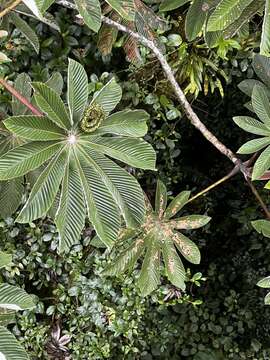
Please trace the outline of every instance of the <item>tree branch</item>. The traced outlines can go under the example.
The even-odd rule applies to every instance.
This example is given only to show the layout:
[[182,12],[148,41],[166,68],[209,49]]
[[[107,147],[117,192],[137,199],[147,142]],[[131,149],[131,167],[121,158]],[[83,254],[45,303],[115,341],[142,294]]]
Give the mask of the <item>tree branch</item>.
[[217,139],[215,135],[211,133],[201,121],[193,110],[184,93],[177,82],[174,76],[173,72],[166,59],[160,51],[155,45],[153,41],[149,40],[143,36],[131,30],[125,26],[114,21],[102,15],[102,21],[108,25],[112,26],[123,32],[127,33],[137,40],[142,44],[152,50],[152,51],[158,59],[181,105],[185,112],[187,117],[190,121],[203,135],[206,139],[210,142],[224,155],[232,161],[235,165],[239,165],[242,171],[243,168],[241,160],[237,158],[237,156],[218,139]]
[[8,6],[3,10],[0,13],[0,19],[11,11],[18,5],[23,1],[21,0],[16,0]]
[[0,79],[0,84],[23,104],[35,115],[39,116],[43,116],[42,112],[41,112],[36,108],[22,95],[14,88],[3,79]]

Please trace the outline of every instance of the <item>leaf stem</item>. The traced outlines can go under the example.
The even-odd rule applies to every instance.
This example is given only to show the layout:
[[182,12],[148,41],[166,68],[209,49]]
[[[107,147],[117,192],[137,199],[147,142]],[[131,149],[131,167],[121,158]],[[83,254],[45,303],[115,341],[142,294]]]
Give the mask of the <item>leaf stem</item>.
[[22,95],[14,88],[3,79],[0,79],[0,84],[23,104],[35,115],[40,116],[44,115],[36,108]]
[[238,165],[236,165],[229,173],[214,183],[204,189],[195,195],[186,202],[189,203],[193,201],[199,197],[207,193],[216,187],[229,179],[238,173],[239,173],[240,170]]
[[16,0],[8,6],[3,10],[0,13],[0,19],[11,11],[18,5],[23,1],[21,0]]

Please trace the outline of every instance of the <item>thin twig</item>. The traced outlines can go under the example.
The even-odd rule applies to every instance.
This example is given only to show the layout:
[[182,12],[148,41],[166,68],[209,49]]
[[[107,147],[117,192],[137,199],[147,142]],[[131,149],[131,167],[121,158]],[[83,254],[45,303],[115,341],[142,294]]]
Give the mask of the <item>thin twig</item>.
[[232,177],[238,173],[239,173],[240,170],[238,165],[236,165],[229,173],[214,183],[204,189],[195,195],[186,202],[189,203],[193,201],[199,197],[207,193],[214,188],[218,186]]
[[4,16],[8,14],[11,11],[18,5],[23,1],[21,0],[16,0],[8,6],[3,10],[0,13],[0,19]]
[[6,90],[7,90],[23,104],[35,115],[40,116],[44,115],[35,107],[22,95],[15,89],[3,79],[0,79],[0,84],[6,88]]
[[251,190],[264,211],[269,221],[270,219],[270,213],[267,207],[257,190],[251,181],[247,176],[246,178],[247,184],[248,184]]

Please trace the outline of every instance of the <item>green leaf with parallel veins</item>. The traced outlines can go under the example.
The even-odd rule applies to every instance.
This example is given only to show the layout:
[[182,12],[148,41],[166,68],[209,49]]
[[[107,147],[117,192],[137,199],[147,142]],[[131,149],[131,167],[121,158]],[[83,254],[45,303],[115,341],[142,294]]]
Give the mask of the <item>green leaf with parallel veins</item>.
[[213,31],[222,30],[226,28],[234,22],[240,16],[242,12],[253,0],[221,0],[213,12],[210,16],[208,21],[207,28],[208,31]]
[[0,214],[2,218],[6,218],[10,216],[16,211],[19,206],[21,202],[24,190],[24,179],[21,177],[17,178],[6,181],[0,182],[0,204],[1,204],[5,205],[0,207]]
[[120,86],[115,80],[113,77],[107,84],[102,87],[99,91],[94,94],[93,99],[91,102],[91,104],[95,103],[99,104],[102,108],[107,117],[111,111],[115,108],[120,101],[122,96],[122,90]]
[[171,201],[165,212],[164,217],[168,219],[172,217],[178,212],[181,210],[188,200],[190,195],[190,191],[184,191],[180,193]]
[[[32,90],[31,83],[31,79],[29,75],[25,73],[20,73],[17,77],[14,83],[14,88],[21,94],[30,102]],[[28,110],[28,108],[23,104],[14,96],[12,96],[12,111],[13,115],[21,115],[25,114]]]
[[60,201],[55,220],[60,237],[59,251],[61,252],[69,250],[72,245],[79,242],[80,236],[85,223],[85,217],[86,213],[84,197],[79,171],[75,166],[74,160],[66,167],[63,180]]
[[71,123],[65,106],[58,93],[43,83],[33,82],[32,85],[36,92],[35,99],[39,107],[49,118],[53,122],[58,126],[66,130],[70,129]]
[[21,310],[34,308],[36,303],[34,300],[33,296],[32,296],[28,294],[22,289],[12,285],[6,284],[5,283],[0,285],[0,308],[8,309],[16,311]]
[[25,350],[19,342],[12,333],[9,332],[5,327],[1,326],[0,327],[0,359],[3,360],[29,360],[29,358]]
[[262,288],[270,288],[270,276],[269,276],[267,277],[266,277],[258,281],[256,285]]
[[240,147],[237,153],[242,154],[250,154],[260,150],[270,144],[270,135],[269,137],[265,137],[251,140],[246,143]]
[[78,11],[82,17],[86,25],[92,30],[96,32],[100,29],[101,23],[101,9],[100,4],[98,0],[74,0],[77,7]]
[[203,215],[190,215],[179,218],[178,218],[171,220],[170,224],[176,229],[196,229],[205,226],[211,219],[210,217]]
[[112,276],[119,275],[122,273],[127,271],[133,269],[134,266],[138,259],[141,255],[144,249],[144,239],[139,237],[125,250],[113,261],[113,263],[108,266],[103,273],[103,274]]
[[160,5],[159,10],[162,11],[170,11],[178,8],[182,6],[188,2],[190,2],[190,0],[163,0]]
[[197,35],[201,32],[206,18],[207,13],[210,7],[206,0],[194,0],[189,9],[186,17],[185,28],[186,35],[188,40],[191,41],[195,39]]
[[115,11],[121,15],[125,20],[134,21],[135,11],[134,1],[132,0],[106,0],[106,1]]
[[33,47],[37,54],[38,53],[39,53],[40,46],[39,44],[39,40],[36,34],[32,29],[27,23],[26,21],[25,21],[19,16],[15,13],[13,12],[12,11],[9,15],[12,22],[21,33],[23,34]]
[[35,142],[27,143],[10,150],[0,158],[0,180],[6,180],[15,178],[24,175],[29,172],[37,168],[52,157],[63,145],[61,143],[53,141],[47,142]]
[[45,84],[52,89],[59,95],[61,95],[63,90],[63,87],[64,83],[63,78],[60,72],[54,72],[51,77],[47,80]]
[[156,289],[160,281],[160,244],[156,241],[154,241],[154,234],[150,233],[147,237],[145,241],[147,241],[147,248],[138,280],[138,286],[142,294],[142,296],[146,296]]
[[52,205],[57,193],[64,175],[67,159],[67,154],[65,150],[61,150],[50,162],[39,176],[32,189],[28,200],[21,211],[16,220],[17,222],[26,223],[30,222],[45,215]]
[[145,209],[144,196],[141,188],[137,180],[126,171],[120,167],[111,160],[102,155],[95,152],[87,147],[83,147],[82,151],[83,155],[87,157],[87,161],[94,167],[101,177],[101,179],[110,192],[110,193],[120,210],[128,227],[136,227],[143,222],[145,214]]
[[268,220],[255,220],[257,221],[252,221],[251,223],[254,228],[258,233],[262,234],[267,237],[270,238],[270,221]]
[[89,161],[87,162],[85,157],[81,155],[78,159],[77,164],[82,183],[84,196],[87,209],[88,216],[96,232],[100,239],[106,246],[111,247],[116,241],[120,228],[120,218],[118,209],[112,197],[107,188],[102,181],[101,176],[92,165]]
[[264,21],[263,19],[262,31],[260,47],[260,53],[261,55],[270,56],[270,0],[265,0]]
[[253,90],[256,85],[258,85],[262,87],[264,87],[264,89],[267,93],[269,98],[270,98],[270,92],[265,85],[261,81],[253,79],[248,79],[244,80],[238,84],[238,88],[245,94],[251,97],[252,95]]
[[252,180],[254,180],[258,179],[269,169],[270,165],[270,144],[260,155],[256,161],[253,168],[252,176]]
[[30,140],[36,141],[61,140],[65,140],[66,136],[62,129],[57,126],[48,118],[44,116],[26,115],[18,116],[9,117],[8,119],[4,120],[4,124],[7,129],[17,136]]
[[151,145],[146,142],[140,138],[135,138],[113,137],[104,137],[86,136],[81,138],[80,143],[85,146],[89,146],[94,150],[100,153],[105,154],[111,157],[121,161],[131,166],[140,168],[145,169],[155,170],[156,154]]
[[255,54],[252,65],[257,76],[266,84],[269,89],[270,85],[270,74],[269,70],[270,66],[270,58],[262,55],[256,54]]
[[235,116],[237,117],[233,117],[233,121],[241,128],[244,130],[253,134],[265,136],[270,136],[270,129],[269,129],[261,122],[251,117],[247,116]]
[[230,39],[234,37],[237,33],[239,34],[244,25],[249,26],[249,22],[261,9],[264,5],[264,0],[252,0],[252,2],[242,11],[240,16],[233,23],[227,27],[223,33],[223,35],[226,39]]
[[155,211],[158,215],[158,216],[160,219],[163,215],[167,205],[167,189],[163,182],[159,180],[158,180],[156,189],[155,206]]
[[83,113],[86,107],[88,99],[88,80],[86,72],[81,64],[69,58],[68,73],[68,80],[67,97],[70,114],[71,121],[76,124],[80,120]]
[[175,248],[173,243],[170,238],[165,238],[162,242],[162,253],[165,265],[166,274],[170,282],[175,286],[183,290],[185,290],[185,270],[181,260],[178,255]]
[[147,132],[147,126],[146,122],[149,118],[149,114],[142,110],[133,110],[135,111],[127,110],[117,112],[111,115],[104,120],[99,127],[95,132],[95,134],[104,134],[108,133],[117,135],[135,137],[143,137]]
[[265,92],[264,88],[257,85],[255,85],[255,86],[252,93],[252,105],[255,112],[261,121],[270,129],[270,108],[269,99],[266,92]]
[[194,264],[199,264],[201,259],[200,252],[196,244],[193,242],[188,238],[182,234],[178,232],[174,232],[172,239],[173,239],[174,243],[183,256],[190,262]]

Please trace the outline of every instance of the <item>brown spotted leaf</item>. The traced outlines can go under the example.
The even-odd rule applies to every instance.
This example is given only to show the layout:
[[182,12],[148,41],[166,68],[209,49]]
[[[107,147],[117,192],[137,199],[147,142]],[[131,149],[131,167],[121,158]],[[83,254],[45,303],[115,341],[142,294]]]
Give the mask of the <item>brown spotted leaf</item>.
[[167,189],[163,182],[159,180],[158,180],[156,189],[155,206],[155,211],[158,215],[159,219],[161,219],[166,208],[167,204]]
[[173,239],[174,243],[183,256],[190,262],[194,264],[199,264],[201,259],[200,252],[197,246],[197,245],[184,235],[178,232],[174,232],[172,239]]
[[184,191],[180,193],[171,201],[171,202],[167,208],[164,216],[168,219],[172,217],[178,212],[181,210],[188,200],[190,195],[190,191]]
[[183,290],[185,290],[185,270],[181,260],[177,253],[172,240],[169,238],[165,238],[162,242],[162,252],[163,258],[165,265],[166,275],[171,283],[175,286]]
[[208,223],[211,219],[210,217],[203,215],[188,215],[180,218],[174,219],[169,223],[176,229],[196,229],[202,227]]
[[128,270],[133,268],[136,262],[142,253],[144,249],[144,241],[143,237],[138,237],[134,242],[115,259],[112,264],[107,267],[103,273],[104,274],[113,276],[118,275]]
[[145,257],[142,266],[138,280],[138,285],[143,296],[147,296],[148,295],[157,288],[160,281],[160,246],[159,242],[155,241],[154,237],[155,237],[154,233],[150,233],[145,240],[147,243],[147,249]]

